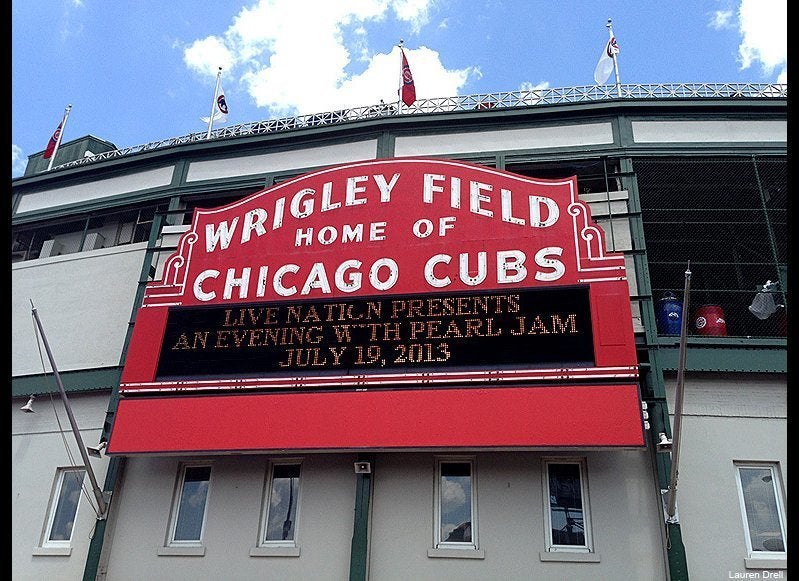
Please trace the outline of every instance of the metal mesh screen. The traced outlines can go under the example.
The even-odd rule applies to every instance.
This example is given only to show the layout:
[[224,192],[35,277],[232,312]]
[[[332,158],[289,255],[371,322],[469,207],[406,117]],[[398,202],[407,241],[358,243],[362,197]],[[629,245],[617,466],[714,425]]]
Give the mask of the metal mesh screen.
[[[682,299],[686,271],[690,262],[691,280],[690,313],[682,313],[688,320],[689,335],[723,335],[743,337],[777,337],[786,335],[785,308],[781,307],[765,319],[756,316],[749,308],[757,293],[767,281],[777,282],[787,271],[787,157],[754,157],[643,158],[632,160],[637,179],[650,279],[655,309],[664,308],[663,297],[670,292]],[[778,304],[786,304],[783,292],[776,292],[769,296]]]
[[121,211],[96,213],[66,220],[54,220],[30,226],[19,226],[12,230],[12,262],[44,258],[141,242],[148,240],[156,208],[152,207],[142,207]]

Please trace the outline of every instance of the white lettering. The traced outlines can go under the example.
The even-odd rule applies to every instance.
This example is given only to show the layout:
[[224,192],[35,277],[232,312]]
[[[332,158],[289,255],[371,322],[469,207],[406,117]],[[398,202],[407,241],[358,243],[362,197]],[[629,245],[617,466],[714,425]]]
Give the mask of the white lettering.
[[327,182],[323,184],[321,207],[321,211],[323,212],[335,209],[341,207],[341,202],[331,203],[332,182]]
[[313,213],[314,205],[314,200],[312,196],[315,194],[315,190],[308,188],[304,188],[296,193],[293,197],[290,204],[290,213],[296,218],[303,218],[307,217]]
[[297,229],[295,239],[295,246],[301,246],[304,239],[306,246],[310,246],[312,242],[313,228],[308,227],[306,230],[301,229]]
[[451,181],[450,204],[452,208],[461,208],[460,192],[461,194],[461,182],[460,178],[452,177]]
[[446,235],[446,230],[453,229],[456,218],[453,216],[446,217],[441,217],[439,221],[439,236],[442,237]]
[[338,235],[338,232],[335,227],[331,226],[324,226],[319,232],[317,237],[320,243],[326,245],[330,244],[336,240]]
[[316,288],[321,289],[322,293],[329,294],[331,291],[325,268],[323,263],[317,262],[312,267],[301,292],[302,295],[308,295],[312,289]]
[[195,280],[193,286],[194,296],[201,301],[212,301],[216,296],[216,291],[205,292],[202,287],[204,281],[209,278],[216,279],[221,273],[216,270],[207,270],[200,273]]
[[[388,290],[394,286],[398,280],[399,272],[398,266],[396,262],[389,258],[381,258],[374,262],[369,273],[369,278],[373,287],[378,290]],[[389,272],[388,278],[384,281],[379,280],[379,272],[381,268],[387,268]]]
[[209,253],[213,252],[218,242],[222,250],[228,248],[237,225],[239,217],[235,217],[229,227],[227,221],[220,222],[217,230],[214,230],[214,224],[206,224],[206,252]]
[[343,228],[342,235],[342,243],[353,242],[361,242],[363,238],[363,224],[357,224],[355,227],[345,224]]
[[264,297],[266,290],[266,283],[269,266],[261,266],[259,270],[258,281],[257,289],[256,294],[257,297]]
[[[531,227],[547,227],[556,223],[559,217],[559,208],[556,202],[550,198],[539,196],[529,196],[530,216],[530,223]],[[547,206],[548,212],[548,218],[542,221],[541,214],[541,205]]]
[[490,196],[485,195],[480,192],[485,191],[490,191],[494,188],[490,185],[474,181],[470,181],[470,211],[474,213],[489,217],[493,217],[493,211],[486,209],[481,206],[483,202],[488,203],[492,202]]
[[[527,274],[527,270],[524,264],[526,257],[525,253],[520,250],[511,250],[507,251],[497,251],[497,281],[502,284],[520,282],[526,278]],[[511,272],[516,274],[510,274]]]
[[295,286],[286,287],[283,283],[283,278],[287,272],[296,273],[299,271],[299,266],[295,264],[287,264],[276,269],[273,281],[273,287],[276,293],[281,296],[290,296],[296,294],[297,290]]
[[503,221],[506,222],[524,225],[525,223],[524,219],[512,216],[512,191],[505,189],[501,189],[501,206],[502,210],[501,215]]
[[[356,269],[360,269],[362,262],[357,260],[352,259],[342,262],[335,272],[334,277],[336,288],[344,292],[353,292],[361,289],[362,279],[362,273]],[[347,270],[356,270],[347,278],[345,279]]]
[[537,265],[546,268],[551,268],[554,272],[548,273],[537,271],[535,277],[536,280],[549,282],[557,280],[565,274],[565,265],[559,260],[548,256],[552,254],[559,256],[563,254],[563,248],[557,247],[546,247],[539,250],[535,255],[534,260]]
[[253,229],[259,237],[267,232],[263,224],[267,218],[267,211],[261,208],[256,208],[244,214],[244,221],[241,242],[243,244],[249,241]]
[[248,267],[243,268],[241,277],[235,277],[235,268],[230,268],[227,272],[223,295],[224,299],[229,299],[232,297],[233,287],[239,287],[239,299],[246,299],[249,282],[250,273],[251,269]]
[[433,231],[433,223],[428,219],[419,219],[414,223],[413,228],[413,234],[419,238],[425,238],[429,236]]
[[426,263],[424,269],[425,278],[430,286],[437,288],[442,288],[451,284],[451,280],[449,276],[445,276],[444,278],[437,278],[434,272],[435,266],[440,263],[448,264],[451,260],[451,256],[444,254],[437,254],[430,258]]
[[389,202],[390,200],[391,192],[396,184],[400,176],[400,173],[395,173],[389,183],[386,183],[385,177],[381,174],[375,175],[373,177],[378,186],[381,194],[380,199],[381,202]]
[[345,201],[346,206],[361,205],[367,202],[367,198],[357,198],[356,194],[365,192],[366,188],[362,186],[355,185],[359,182],[362,182],[368,180],[368,176],[359,176],[355,177],[347,178],[347,184],[346,188]]
[[375,222],[370,225],[370,241],[381,240],[385,240],[385,232],[386,222]]
[[444,191],[442,186],[434,184],[437,181],[445,181],[445,175],[435,174],[424,174],[423,179],[423,201],[426,203],[433,203],[433,193],[440,193]]
[[279,198],[276,202],[274,215],[273,220],[273,231],[281,227],[283,222],[283,218],[285,206],[285,198]]
[[475,286],[481,283],[485,280],[487,272],[487,256],[486,252],[482,251],[478,253],[478,267],[475,275],[471,275],[469,269],[469,257],[468,253],[461,253],[459,256],[460,278],[463,283],[471,286]]

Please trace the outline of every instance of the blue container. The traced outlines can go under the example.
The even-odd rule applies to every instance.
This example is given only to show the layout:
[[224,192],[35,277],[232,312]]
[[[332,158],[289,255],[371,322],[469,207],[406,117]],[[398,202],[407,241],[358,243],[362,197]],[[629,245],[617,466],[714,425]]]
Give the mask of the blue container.
[[682,301],[678,300],[674,294],[669,292],[664,294],[664,296],[659,303],[656,317],[659,335],[680,335],[682,323],[683,309]]

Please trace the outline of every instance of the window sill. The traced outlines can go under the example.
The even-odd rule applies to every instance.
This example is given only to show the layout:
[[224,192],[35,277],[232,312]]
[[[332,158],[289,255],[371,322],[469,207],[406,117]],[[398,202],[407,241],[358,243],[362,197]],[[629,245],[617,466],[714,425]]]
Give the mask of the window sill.
[[453,558],[476,559],[484,559],[485,557],[484,550],[480,549],[451,549],[429,548],[426,555],[431,558]]
[[601,555],[596,553],[582,552],[554,551],[547,552],[540,552],[539,555],[540,561],[557,562],[588,562],[597,563],[601,561]]
[[34,547],[32,554],[34,556],[71,556],[72,547]]
[[787,569],[787,558],[760,558],[756,557],[754,558],[745,558],[745,569]]
[[185,547],[175,546],[173,547],[159,547],[157,553],[160,556],[204,556],[206,550],[205,546],[187,546]]
[[249,553],[249,557],[300,557],[300,547],[269,547],[263,546],[261,547],[251,547]]

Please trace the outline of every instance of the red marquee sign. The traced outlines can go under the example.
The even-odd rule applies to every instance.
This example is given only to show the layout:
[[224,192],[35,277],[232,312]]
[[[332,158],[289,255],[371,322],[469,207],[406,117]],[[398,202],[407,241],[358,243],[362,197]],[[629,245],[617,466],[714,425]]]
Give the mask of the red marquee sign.
[[[606,252],[603,233],[577,195],[577,179],[535,179],[462,162],[433,159],[400,158],[348,164],[320,170],[286,181],[221,208],[196,210],[191,225],[164,266],[162,279],[149,283],[136,321],[120,388],[121,398],[114,437],[127,410],[146,410],[153,396],[177,396],[174,406],[158,403],[160,414],[206,396],[206,403],[188,406],[199,414],[213,398],[246,393],[264,406],[295,405],[299,394],[330,407],[359,400],[379,410],[386,400],[375,394],[399,390],[422,406],[447,386],[462,411],[478,392],[501,406],[532,399],[518,395],[533,387],[550,407],[565,384],[590,383],[593,387],[576,388],[589,403],[612,392],[626,402],[621,412],[636,435],[600,445],[642,445],[640,402],[637,389],[637,362],[623,255]],[[159,447],[118,436],[109,445],[109,453],[154,451]],[[351,447],[352,430],[345,441],[322,428],[312,447]],[[363,436],[364,445],[392,447],[390,442]],[[271,440],[265,434],[255,449],[269,449]],[[202,451],[211,443],[195,443]],[[124,439],[126,449],[114,449]]]

